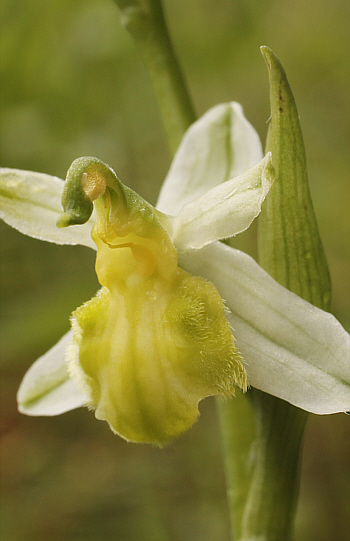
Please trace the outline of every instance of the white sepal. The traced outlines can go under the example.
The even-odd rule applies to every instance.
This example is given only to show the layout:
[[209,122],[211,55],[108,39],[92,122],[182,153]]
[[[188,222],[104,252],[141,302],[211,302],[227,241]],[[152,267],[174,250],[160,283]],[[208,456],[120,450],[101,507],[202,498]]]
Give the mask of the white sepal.
[[86,224],[60,229],[56,226],[56,222],[62,211],[61,198],[63,187],[63,181],[56,177],[40,173],[12,169],[0,168],[0,218],[22,233],[31,237],[58,244],[81,245],[96,249],[95,245],[91,238],[91,230],[94,220],[90,219]]
[[236,340],[237,346],[247,363],[248,384],[285,400],[307,411],[319,414],[328,414],[350,410],[350,336],[332,315],[313,306],[283,287],[274,280],[248,255],[221,243],[216,242],[198,251],[190,251],[180,255],[180,265],[188,271],[200,275],[214,283],[230,309],[229,317]]
[[46,416],[57,415],[85,405],[89,402],[86,395],[78,388],[68,372],[65,360],[66,350],[73,339],[72,331],[70,331],[62,337],[58,343],[36,361],[30,368],[25,375],[20,386],[17,394],[18,408],[21,413],[34,416]]
[[163,212],[172,215],[178,215],[184,205],[203,195],[213,187],[237,176],[257,163],[263,156],[261,144],[258,134],[244,116],[242,108],[237,102],[215,105],[188,129],[179,147],[163,185],[157,203],[157,208]]

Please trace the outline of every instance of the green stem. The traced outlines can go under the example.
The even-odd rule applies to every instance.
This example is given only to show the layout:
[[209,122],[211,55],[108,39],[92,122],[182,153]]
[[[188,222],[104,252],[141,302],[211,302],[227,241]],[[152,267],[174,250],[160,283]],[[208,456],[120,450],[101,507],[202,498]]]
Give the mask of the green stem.
[[122,23],[132,36],[137,44],[151,80],[166,130],[171,151],[174,155],[186,130],[195,119],[195,115],[185,80],[178,62],[168,33],[161,1],[157,0],[116,0],[122,14]]
[[242,535],[239,539],[246,541],[254,539],[261,541],[292,541],[294,521],[299,491],[301,454],[304,431],[308,414],[275,397],[252,388],[251,395],[257,426],[254,454],[254,472],[242,520]]
[[226,479],[227,491],[227,495],[233,539],[242,539],[243,518],[249,491],[254,466],[255,454],[254,444],[255,438],[255,424],[254,411],[250,402],[242,392],[238,391],[234,399],[227,401],[217,398],[217,404],[221,428],[223,451],[223,456]]
[[298,498],[300,473],[301,452],[304,430],[308,414],[283,401],[252,388],[245,396],[241,396],[229,402],[218,404],[222,430],[223,446],[223,456],[225,465],[228,499],[232,528],[232,539],[236,541],[293,541],[293,527]]
[[298,409],[283,401],[252,388],[246,395],[240,394],[229,402],[217,401],[221,424],[223,444],[223,455],[225,468],[229,509],[232,527],[232,539],[238,541],[293,541],[293,525],[297,504],[299,488],[301,453],[304,430],[308,415],[305,411]]

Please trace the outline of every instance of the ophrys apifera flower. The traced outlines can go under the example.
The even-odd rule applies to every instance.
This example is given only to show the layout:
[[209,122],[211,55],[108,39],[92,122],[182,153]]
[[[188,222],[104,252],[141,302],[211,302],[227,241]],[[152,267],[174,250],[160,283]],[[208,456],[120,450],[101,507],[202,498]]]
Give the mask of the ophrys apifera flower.
[[[72,330],[51,350],[34,364],[25,377],[18,394],[20,411],[35,415],[53,415],[84,405],[94,408],[97,417],[108,421],[113,430],[129,440],[164,444],[191,426],[198,415],[198,401],[209,395],[233,396],[235,385],[245,390],[247,383],[315,413],[330,413],[350,409],[349,376],[349,337],[334,317],[304,301],[275,282],[247,255],[219,241],[244,231],[257,215],[273,180],[273,170],[270,154],[262,159],[259,139],[236,103],[216,106],[189,129],[182,142],[163,187],[156,210],[133,191],[122,185],[111,168],[94,158],[81,158],[74,162],[68,173],[63,196],[64,214],[59,220],[59,226],[72,226],[56,230],[62,181],[46,175],[8,170],[2,172],[4,211],[6,221],[23,232],[50,241],[91,246],[90,231],[97,248],[96,272],[102,287],[97,296],[72,313]],[[94,204],[97,217],[90,218]]]

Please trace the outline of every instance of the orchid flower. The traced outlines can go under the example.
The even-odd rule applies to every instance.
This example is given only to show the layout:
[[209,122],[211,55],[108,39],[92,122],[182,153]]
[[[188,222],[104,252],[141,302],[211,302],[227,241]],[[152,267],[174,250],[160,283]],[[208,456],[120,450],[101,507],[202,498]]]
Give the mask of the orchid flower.
[[163,445],[189,428],[198,417],[198,402],[209,395],[233,396],[236,385],[244,391],[250,385],[276,396],[310,412],[324,414],[350,410],[350,337],[334,317],[300,298],[277,283],[248,255],[220,241],[246,230],[258,214],[273,181],[274,172],[270,153],[263,157],[258,135],[246,119],[238,103],[217,105],[190,127],[184,137],[162,187],[156,209],[120,182],[112,168],[94,158],[78,158],[68,171],[66,182],[48,175],[2,168],[0,175],[1,218],[24,234],[58,244],[79,244],[97,249],[96,272],[102,288],[95,297],[76,310],[71,317],[72,329],[51,349],[34,363],[25,376],[18,392],[19,411],[31,415],[56,415],[84,405],[93,409],[97,418],[106,420],[112,429],[127,440]]

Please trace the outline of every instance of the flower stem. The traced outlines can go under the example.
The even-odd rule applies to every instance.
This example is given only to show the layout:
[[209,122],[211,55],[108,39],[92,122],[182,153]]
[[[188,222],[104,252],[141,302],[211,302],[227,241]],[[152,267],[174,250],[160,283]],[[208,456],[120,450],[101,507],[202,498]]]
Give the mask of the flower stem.
[[254,539],[261,541],[291,541],[293,537],[293,527],[298,498],[299,488],[301,453],[304,431],[308,414],[275,397],[252,388],[251,396],[257,427],[256,438],[254,444],[254,472],[242,519],[242,534],[238,539],[246,541]]
[[132,36],[137,44],[151,80],[166,130],[171,152],[174,154],[186,130],[195,119],[195,115],[184,77],[174,51],[167,29],[163,8],[160,0],[115,0],[121,10],[122,18],[122,23]]
[[242,539],[242,534],[243,518],[250,487],[253,472],[255,456],[254,444],[256,431],[255,424],[254,411],[250,402],[242,392],[237,392],[236,398],[228,401],[218,398],[217,404],[221,428],[223,447],[223,456],[227,488],[227,495],[233,540],[238,540]]

